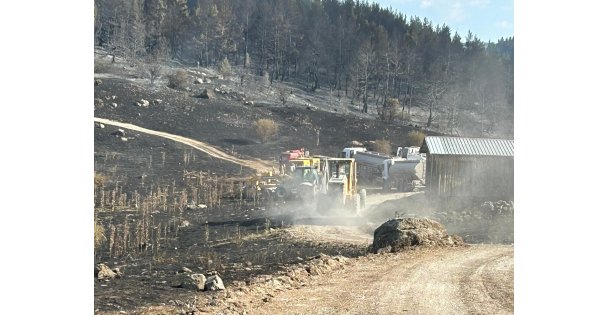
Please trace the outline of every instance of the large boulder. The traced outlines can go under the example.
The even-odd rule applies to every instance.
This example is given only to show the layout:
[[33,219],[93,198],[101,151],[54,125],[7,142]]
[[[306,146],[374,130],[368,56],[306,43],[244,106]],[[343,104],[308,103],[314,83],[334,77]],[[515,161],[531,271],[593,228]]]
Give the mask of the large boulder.
[[185,289],[201,291],[205,289],[206,278],[204,274],[197,274],[199,273],[192,274],[184,273],[186,274],[182,274],[181,278],[182,278],[178,285],[174,286],[176,287],[185,288]]
[[436,221],[425,218],[402,218],[400,219],[392,219],[386,222],[376,229],[374,233],[374,239],[371,250],[375,253],[386,251],[395,252],[414,246],[457,246],[464,245],[463,239],[456,235],[448,235],[445,227]]

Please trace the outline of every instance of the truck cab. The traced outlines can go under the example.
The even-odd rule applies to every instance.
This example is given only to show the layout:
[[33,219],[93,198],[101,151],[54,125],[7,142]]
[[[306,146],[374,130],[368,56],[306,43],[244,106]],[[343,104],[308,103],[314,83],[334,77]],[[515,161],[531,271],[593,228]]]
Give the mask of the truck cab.
[[340,155],[340,158],[354,158],[354,155],[358,152],[366,152],[367,150],[366,148],[362,147],[350,147],[348,148],[344,148]]

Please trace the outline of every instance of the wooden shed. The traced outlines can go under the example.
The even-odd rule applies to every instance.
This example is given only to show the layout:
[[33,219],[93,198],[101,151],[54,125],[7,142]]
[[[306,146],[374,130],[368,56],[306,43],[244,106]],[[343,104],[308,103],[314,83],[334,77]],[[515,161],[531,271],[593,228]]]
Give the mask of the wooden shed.
[[420,149],[420,153],[426,153],[426,176],[425,180],[426,194],[432,197],[482,197],[490,200],[503,199],[513,200],[514,190],[514,141],[502,139],[474,138],[427,136],[424,140]]

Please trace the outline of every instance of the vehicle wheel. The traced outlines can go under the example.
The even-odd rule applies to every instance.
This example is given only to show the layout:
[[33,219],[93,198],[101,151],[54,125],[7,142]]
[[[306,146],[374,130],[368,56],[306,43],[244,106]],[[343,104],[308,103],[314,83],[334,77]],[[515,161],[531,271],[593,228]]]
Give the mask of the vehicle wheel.
[[362,209],[366,208],[366,189],[361,189],[359,194],[360,196],[360,204]]
[[287,194],[287,192],[284,187],[278,187],[276,190],[276,195],[277,197],[282,199],[286,198]]

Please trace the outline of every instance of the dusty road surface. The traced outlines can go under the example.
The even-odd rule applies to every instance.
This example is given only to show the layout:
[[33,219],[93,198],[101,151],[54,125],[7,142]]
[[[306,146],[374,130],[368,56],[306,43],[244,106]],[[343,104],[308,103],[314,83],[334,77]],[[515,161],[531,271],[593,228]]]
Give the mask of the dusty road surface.
[[211,145],[206,143],[181,136],[159,131],[149,129],[138,126],[132,124],[119,122],[107,119],[94,117],[94,121],[96,122],[128,129],[152,135],[160,136],[192,147],[213,157],[237,164],[259,171],[271,170],[274,166],[275,170],[278,166],[270,161],[265,161],[257,159],[253,160],[249,160],[235,157],[226,153],[219,149]]
[[475,245],[461,248],[430,248],[385,255],[371,255],[332,273],[324,276],[315,277],[310,284],[297,290],[278,292],[269,302],[256,305],[251,310],[251,314],[512,314],[514,310],[513,271],[513,259],[514,251],[512,245]]

